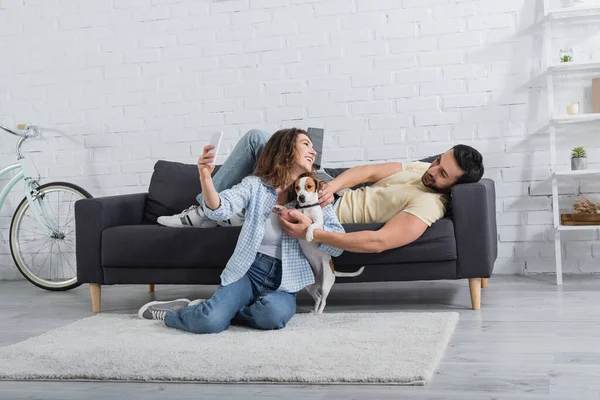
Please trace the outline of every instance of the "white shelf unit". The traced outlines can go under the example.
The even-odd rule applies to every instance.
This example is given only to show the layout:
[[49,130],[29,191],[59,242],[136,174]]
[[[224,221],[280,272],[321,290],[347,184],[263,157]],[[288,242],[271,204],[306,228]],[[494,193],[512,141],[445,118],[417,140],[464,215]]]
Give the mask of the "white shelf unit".
[[572,177],[583,176],[581,177],[596,175],[600,175],[600,170],[592,169],[588,169],[590,170],[575,170],[577,171],[569,170],[559,170],[554,172],[555,177],[556,176],[568,176]]
[[564,63],[558,64],[552,61],[557,58],[552,54],[551,31],[553,22],[567,23],[572,19],[578,19],[590,17],[600,17],[600,6],[584,7],[573,7],[557,9],[550,9],[550,0],[544,0],[545,32],[545,39],[544,47],[547,84],[549,119],[548,132],[549,136],[552,174],[552,197],[556,277],[557,285],[562,285],[562,252],[560,231],[567,231],[592,230],[600,229],[600,225],[586,226],[566,226],[560,224],[560,213],[558,191],[559,178],[566,176],[575,179],[579,177],[587,177],[600,174],[600,170],[568,171],[557,170],[557,160],[556,139],[557,129],[563,124],[594,123],[596,127],[600,119],[600,114],[560,115],[553,115],[554,105],[554,75],[558,74],[573,73],[580,71],[592,71],[597,70],[600,74],[600,62],[574,63]]
[[590,114],[567,115],[563,115],[551,116],[550,121],[555,124],[565,124],[580,123],[600,121],[600,113],[588,113]]
[[592,62],[580,63],[573,62],[567,63],[562,63],[550,66],[548,69],[548,72],[556,74],[564,73],[568,73],[572,72],[596,70],[600,68],[600,61],[596,62]]
[[549,4],[545,4],[545,13],[546,17],[550,20],[562,20],[562,22],[568,22],[568,19],[575,18],[580,18],[593,17],[600,16],[600,6],[575,7],[570,7],[550,9]]
[[594,225],[574,226],[560,225],[558,228],[559,231],[566,231],[587,230],[596,230],[600,229],[600,225]]

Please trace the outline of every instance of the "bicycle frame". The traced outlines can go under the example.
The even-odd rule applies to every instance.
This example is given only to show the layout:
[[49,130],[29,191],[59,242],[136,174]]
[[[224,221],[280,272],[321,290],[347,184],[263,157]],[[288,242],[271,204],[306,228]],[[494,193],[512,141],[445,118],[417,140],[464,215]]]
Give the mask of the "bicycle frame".
[[58,228],[53,220],[49,217],[44,203],[37,200],[34,196],[37,191],[38,184],[38,180],[32,178],[29,173],[30,169],[30,160],[25,157],[21,157],[19,162],[3,169],[0,173],[0,177],[14,170],[19,170],[17,173],[0,192],[0,209],[2,208],[7,197],[10,192],[19,181],[24,180],[24,186],[26,197],[30,206],[34,209],[33,215],[40,228],[49,236],[58,231]]

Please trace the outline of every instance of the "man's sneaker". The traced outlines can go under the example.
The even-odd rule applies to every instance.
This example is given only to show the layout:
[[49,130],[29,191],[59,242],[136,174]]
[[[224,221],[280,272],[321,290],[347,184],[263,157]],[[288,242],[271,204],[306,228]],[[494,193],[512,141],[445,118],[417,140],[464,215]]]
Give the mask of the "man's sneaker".
[[174,310],[184,307],[188,306],[191,300],[185,299],[176,299],[178,300],[166,301],[153,301],[148,303],[141,307],[138,312],[138,316],[142,319],[155,320],[164,320],[164,315],[165,317],[167,311]]
[[187,305],[190,306],[194,306],[202,303],[206,301],[206,299],[197,299],[192,301]]
[[217,225],[221,226],[222,227],[229,227],[242,226],[245,220],[245,216],[242,212],[238,212],[233,216],[229,219],[224,221],[217,221]]
[[180,213],[172,216],[164,216],[158,217],[157,222],[161,225],[169,227],[182,228],[190,228],[194,227],[201,228],[209,228],[216,227],[217,223],[206,216],[200,206],[194,205]]

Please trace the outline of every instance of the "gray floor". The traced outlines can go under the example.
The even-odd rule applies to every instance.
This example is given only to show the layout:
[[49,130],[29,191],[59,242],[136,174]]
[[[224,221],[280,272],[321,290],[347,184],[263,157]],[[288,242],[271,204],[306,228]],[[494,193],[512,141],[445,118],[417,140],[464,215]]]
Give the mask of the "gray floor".
[[[389,399],[396,398],[429,399],[581,399],[600,398],[600,276],[566,277],[564,287],[556,287],[552,276],[494,277],[482,295],[482,311],[470,311],[467,281],[336,285],[329,299],[327,312],[392,310],[401,311],[459,311],[460,320],[449,347],[432,382],[427,387],[361,386],[342,385],[334,386],[164,384],[107,382],[0,382],[0,399],[151,399],[155,398],[186,399],[274,398],[299,399]],[[40,290],[24,282],[0,282],[0,346],[9,345],[88,316],[92,315],[88,285],[64,293],[53,293]],[[195,298],[208,296],[215,288],[192,286],[159,286],[154,295],[147,294],[144,286],[116,286],[103,288],[102,305],[104,313],[133,313],[147,300],[182,297]],[[309,311],[310,299],[303,294],[299,299],[299,312]]]

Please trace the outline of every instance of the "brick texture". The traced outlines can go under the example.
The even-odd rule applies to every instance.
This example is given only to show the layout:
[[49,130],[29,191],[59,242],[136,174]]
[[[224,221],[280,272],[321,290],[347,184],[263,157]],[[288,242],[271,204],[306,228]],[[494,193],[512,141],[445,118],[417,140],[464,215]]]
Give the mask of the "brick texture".
[[[69,180],[80,184],[96,196],[147,191],[153,165],[159,158],[194,164],[212,131],[226,131],[221,160],[228,155],[238,138],[251,128],[274,129],[292,126],[324,126],[327,132],[324,160],[329,166],[352,166],[366,163],[408,160],[445,150],[460,142],[479,148],[487,162],[486,176],[496,180],[500,252],[495,273],[541,273],[554,271],[552,244],[548,146],[543,134],[535,136],[547,117],[540,73],[542,46],[526,33],[537,30],[535,0],[189,0],[47,1],[0,0],[0,49],[6,56],[0,64],[0,122],[11,126],[28,121],[47,128],[40,140],[30,142],[25,148],[37,164],[43,181]],[[566,236],[565,271],[587,271],[600,254],[596,232]],[[7,227],[22,194],[16,189],[0,212],[0,280],[17,278],[9,253]],[[597,184],[567,182],[560,204],[570,204],[576,195],[600,190]],[[7,164],[14,159],[15,139],[5,134],[0,141],[0,153]],[[568,40],[584,42],[594,33],[591,25]],[[568,145],[559,152],[559,162],[568,168]],[[598,168],[600,157],[590,148],[590,168]],[[568,100],[585,96],[571,86]]]

